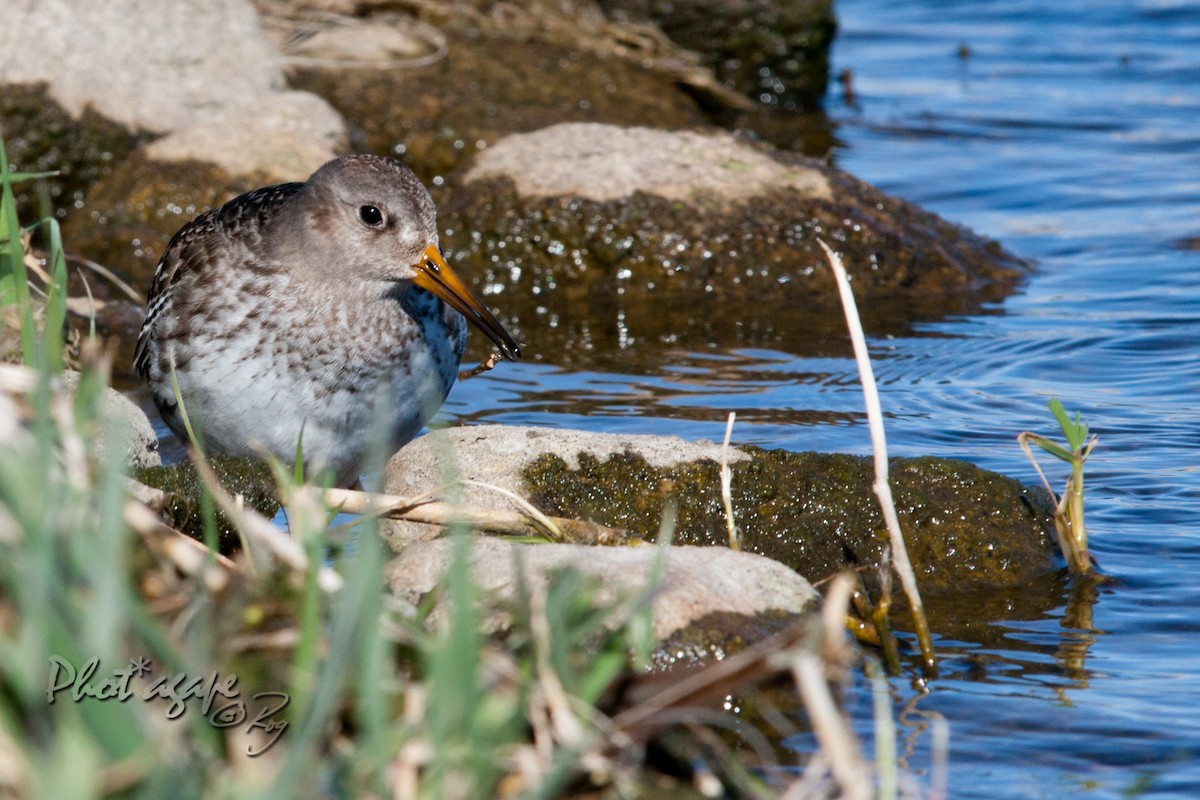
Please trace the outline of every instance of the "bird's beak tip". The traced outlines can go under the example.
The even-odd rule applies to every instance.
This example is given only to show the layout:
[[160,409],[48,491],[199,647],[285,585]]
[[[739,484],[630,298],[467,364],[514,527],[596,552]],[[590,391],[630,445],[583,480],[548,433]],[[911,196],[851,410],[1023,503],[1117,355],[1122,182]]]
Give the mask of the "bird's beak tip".
[[416,283],[442,299],[488,336],[495,343],[506,360],[515,361],[521,357],[520,347],[503,326],[488,309],[482,298],[465,283],[457,275],[446,263],[436,245],[430,245],[424,252],[426,262],[416,266],[417,274]]

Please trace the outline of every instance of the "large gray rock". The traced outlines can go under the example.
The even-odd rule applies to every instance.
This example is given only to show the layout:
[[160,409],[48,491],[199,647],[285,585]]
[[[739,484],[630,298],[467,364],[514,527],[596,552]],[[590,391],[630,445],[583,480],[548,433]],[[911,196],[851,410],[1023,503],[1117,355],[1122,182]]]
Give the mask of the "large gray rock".
[[84,0],[14,0],[6,4],[0,35],[0,84],[47,83],[50,96],[78,118],[87,106],[133,130],[164,134],[150,149],[155,158],[208,160],[238,174],[258,170],[282,178],[306,174],[333,155],[345,135],[340,117],[322,100],[306,93],[287,91],[278,53],[264,34],[253,6],[248,0],[218,0],[202,4],[179,0],[117,0],[101,3]]
[[[156,433],[146,413],[136,404],[123,394],[112,388],[105,388],[102,404],[103,431],[96,441],[96,455],[101,464],[106,462],[109,432],[115,432],[115,442],[123,454],[123,462],[128,469],[133,470],[160,466],[162,462]],[[72,371],[65,371],[63,377],[65,390],[73,394],[78,386],[80,374]]]
[[[671,547],[662,552],[657,547],[599,547],[552,544],[530,545],[483,537],[471,542],[470,560],[477,587],[499,600],[511,600],[529,593],[531,587],[545,587],[553,571],[571,568],[603,584],[596,602],[604,604],[643,593],[652,587],[652,579],[661,569],[661,578],[651,596],[653,634],[658,641],[713,614],[733,614],[751,617],[769,613],[800,614],[817,608],[820,597],[808,582],[783,565],[761,556],[717,547]],[[452,560],[454,542],[445,538],[408,547],[386,568],[390,591],[414,605],[440,584]],[[503,616],[493,616],[486,625],[494,631],[507,623]],[[434,625],[442,610],[438,607],[433,616]]]

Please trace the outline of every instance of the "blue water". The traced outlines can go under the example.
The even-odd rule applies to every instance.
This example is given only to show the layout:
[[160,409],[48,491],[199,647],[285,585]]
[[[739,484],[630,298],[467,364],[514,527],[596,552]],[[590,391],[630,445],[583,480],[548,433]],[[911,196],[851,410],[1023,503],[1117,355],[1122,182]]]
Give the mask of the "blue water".
[[[998,240],[1039,265],[1022,292],[981,313],[918,326],[911,335],[871,341],[893,454],[956,456],[1030,482],[1036,478],[1013,439],[1022,430],[1054,432],[1045,404],[1053,396],[1084,415],[1101,440],[1088,465],[1087,508],[1092,547],[1105,571],[1119,580],[1068,620],[1066,598],[1052,611],[996,620],[989,644],[942,637],[943,675],[920,694],[904,676],[891,684],[900,717],[908,771],[928,788],[932,744],[923,715],[940,715],[949,725],[949,795],[957,798],[1200,797],[1200,337],[1200,251],[1185,244],[1200,233],[1200,4],[1179,2],[843,1],[833,70],[852,69],[855,106],[832,83],[826,108],[837,122],[837,166]],[[668,353],[658,369],[634,374],[579,372],[553,362],[512,365],[456,388],[448,412],[463,419],[719,438],[729,409],[739,411],[735,440],[773,447],[867,453],[869,448],[854,363],[844,358],[805,358],[778,351],[719,350],[702,353]],[[865,691],[852,707],[862,735],[871,741],[870,703]]]

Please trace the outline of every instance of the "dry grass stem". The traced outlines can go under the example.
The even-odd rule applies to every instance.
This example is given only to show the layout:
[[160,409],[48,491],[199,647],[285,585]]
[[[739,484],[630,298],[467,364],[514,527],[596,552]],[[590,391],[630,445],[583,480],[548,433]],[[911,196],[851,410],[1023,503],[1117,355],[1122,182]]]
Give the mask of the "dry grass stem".
[[921,651],[924,671],[928,677],[936,676],[937,662],[915,574],[909,559],[888,479],[888,458],[882,412],[873,372],[857,308],[845,269],[840,257],[822,240],[818,239],[833,270],[845,313],[862,385],[874,455],[875,477],[873,489],[878,498],[891,543],[892,562],[911,607],[913,622]]
[[783,654],[795,647],[807,636],[810,626],[808,618],[802,618],[773,636],[728,657],[692,671],[677,670],[660,680],[649,679],[646,683],[654,689],[651,695],[623,710],[612,719],[614,726],[636,740],[647,740],[668,718],[667,712],[673,709],[703,707],[708,706],[734,691],[747,690],[788,669],[787,659]]
[[563,540],[579,543],[612,545],[625,543],[626,535],[623,531],[587,521],[541,516],[550,524],[549,528],[526,513],[467,507],[452,503],[343,489],[320,489],[313,487],[297,487],[296,493],[309,493],[331,507],[343,512],[443,526],[462,524],[490,533],[518,536],[553,536],[557,532]]
[[826,596],[822,620],[822,633],[818,647],[809,646],[796,650],[792,660],[792,671],[822,753],[827,761],[829,770],[841,789],[841,797],[851,800],[866,800],[871,794],[870,772],[861,754],[861,747],[846,718],[839,709],[829,689],[827,665],[843,662],[850,657],[848,653],[841,653],[830,659],[829,654],[848,650],[845,639],[843,621],[847,615],[853,582],[849,576],[840,575],[833,582]]
[[101,277],[127,297],[130,301],[140,306],[144,306],[146,302],[145,296],[106,267],[92,260],[76,255],[66,255],[65,257],[68,263],[85,268]]
[[126,493],[129,497],[155,512],[160,512],[165,507],[166,495],[162,490],[148,486],[134,479],[126,479],[125,483]]
[[123,519],[130,529],[139,534],[153,552],[159,554],[187,576],[202,575],[205,585],[214,592],[220,592],[239,571],[238,565],[225,556],[212,552],[204,544],[165,524],[155,512],[135,499],[131,499],[123,506]]
[[424,712],[428,703],[426,687],[419,683],[408,683],[403,688],[403,720],[406,726],[415,734],[400,746],[392,763],[393,772],[392,777],[393,797],[398,800],[417,797],[421,767],[431,759],[432,753],[427,740],[415,733],[421,730],[424,720]]
[[518,494],[508,489],[494,484],[467,479],[458,481],[460,485],[476,487],[499,494],[509,499],[522,511],[544,528],[557,541],[563,541],[564,537],[562,531],[554,521]]
[[[309,566],[309,558],[301,542],[278,528],[269,520],[255,511],[244,506],[239,498],[234,498],[226,492],[204,458],[194,452],[193,460],[198,474],[218,506],[243,535],[252,571],[256,559],[272,564],[279,563],[296,573],[304,574]],[[322,565],[318,570],[317,583],[327,593],[338,591],[343,584],[343,578],[330,568]]]
[[736,412],[730,412],[726,428],[721,456],[720,473],[721,494],[727,528],[729,547],[734,550],[741,550],[739,534],[734,518],[731,489],[732,472],[728,465],[728,453],[732,430],[736,417]]
[[578,748],[585,742],[585,728],[573,709],[571,700],[551,662],[551,630],[546,608],[546,586],[534,583],[530,587],[530,634],[535,653],[536,684],[541,695],[547,714],[552,741],[559,746]]

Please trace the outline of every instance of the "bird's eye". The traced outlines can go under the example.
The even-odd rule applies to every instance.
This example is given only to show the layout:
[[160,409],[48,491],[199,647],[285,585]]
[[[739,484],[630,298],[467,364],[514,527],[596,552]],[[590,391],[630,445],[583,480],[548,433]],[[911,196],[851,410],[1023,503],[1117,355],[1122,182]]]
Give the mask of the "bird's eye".
[[358,215],[361,222],[369,227],[379,227],[383,224],[384,220],[383,214],[378,207],[371,205],[364,205],[359,207],[358,211]]

